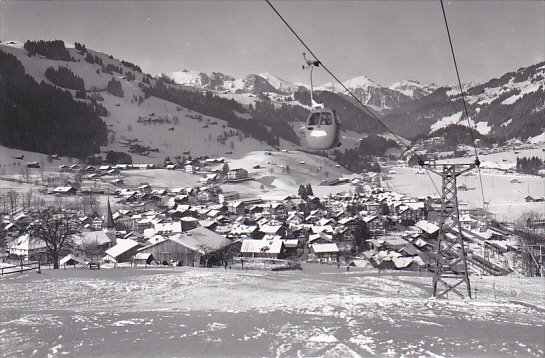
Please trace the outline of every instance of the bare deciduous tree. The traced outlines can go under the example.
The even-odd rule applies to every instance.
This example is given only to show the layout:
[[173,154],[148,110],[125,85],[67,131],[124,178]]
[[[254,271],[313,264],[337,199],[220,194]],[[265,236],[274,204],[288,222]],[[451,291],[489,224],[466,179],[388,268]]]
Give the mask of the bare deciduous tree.
[[16,213],[19,198],[19,194],[15,191],[13,190],[9,190],[6,195],[6,198],[9,205],[10,210],[12,215]]
[[60,257],[63,253],[67,252],[71,245],[71,237],[79,232],[79,226],[75,216],[65,214],[57,213],[50,209],[41,212],[36,220],[29,227],[30,237],[34,240],[40,240],[44,242],[53,262],[53,268],[58,270]]

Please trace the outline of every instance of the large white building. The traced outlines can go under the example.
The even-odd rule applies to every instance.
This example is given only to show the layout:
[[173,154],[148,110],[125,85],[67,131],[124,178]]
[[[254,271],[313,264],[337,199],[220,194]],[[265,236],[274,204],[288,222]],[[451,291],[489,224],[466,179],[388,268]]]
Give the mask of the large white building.
[[244,169],[240,168],[236,169],[234,169],[229,171],[227,174],[227,179],[230,180],[239,180],[248,178],[248,171]]

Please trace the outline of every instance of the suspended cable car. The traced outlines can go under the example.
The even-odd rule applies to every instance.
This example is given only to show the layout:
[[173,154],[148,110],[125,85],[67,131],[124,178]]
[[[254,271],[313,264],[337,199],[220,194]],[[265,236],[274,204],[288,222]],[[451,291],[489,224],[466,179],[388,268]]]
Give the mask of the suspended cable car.
[[312,78],[313,68],[319,66],[320,62],[316,60],[307,60],[304,52],[303,55],[307,65],[310,69],[310,90],[311,104],[313,108],[306,121],[306,125],[300,128],[301,145],[313,150],[325,150],[337,147],[341,144],[339,139],[340,135],[341,123],[335,110],[329,108],[325,108],[322,104],[317,104],[313,98],[313,83]]

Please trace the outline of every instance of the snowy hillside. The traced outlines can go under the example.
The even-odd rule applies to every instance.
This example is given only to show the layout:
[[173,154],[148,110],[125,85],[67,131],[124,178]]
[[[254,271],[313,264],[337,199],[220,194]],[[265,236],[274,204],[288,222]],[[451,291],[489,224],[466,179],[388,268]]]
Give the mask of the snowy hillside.
[[[103,63],[103,67],[96,63],[92,64],[85,61],[86,54],[82,54],[71,46],[67,46],[69,53],[76,61],[66,61],[52,60],[39,56],[28,57],[22,43],[15,42],[8,44],[0,44],[0,50],[13,55],[23,64],[26,73],[33,77],[38,82],[52,83],[45,77],[45,72],[48,67],[65,67],[83,79],[88,98],[97,98],[99,103],[107,109],[108,115],[102,117],[108,128],[108,145],[101,147],[102,151],[112,150],[128,152],[130,141],[150,148],[141,154],[131,153],[134,162],[144,162],[161,163],[166,156],[174,157],[188,151],[194,156],[204,155],[215,156],[240,156],[250,151],[272,149],[271,146],[250,137],[238,135],[239,131],[230,129],[225,121],[198,113],[165,100],[154,97],[144,99],[145,95],[139,85],[147,75],[132,70],[136,80],[129,81],[126,74],[129,70],[118,60],[100,52],[87,50],[88,54],[98,57]],[[107,84],[113,78],[120,81],[124,96],[119,98],[106,91]],[[115,72],[107,73],[102,69],[109,65],[125,68],[125,74]],[[192,73],[186,73],[186,79],[204,79]],[[218,142],[217,138],[224,135],[228,137],[226,141]],[[143,102],[138,101],[142,96]]]
[[394,83],[387,88],[400,92],[406,96],[410,97],[413,99],[418,99],[423,97],[431,93],[437,89],[437,87],[434,83],[430,84],[422,83],[418,81],[414,80],[407,80],[403,81]]
[[[504,75],[481,84],[465,84],[464,91],[470,118],[470,126],[478,131],[482,135],[488,135],[493,139],[512,139],[529,140],[533,142],[539,142],[545,127],[543,120],[545,113],[545,63],[538,63]],[[444,88],[439,88],[427,96],[405,103],[384,117],[384,121],[400,133],[405,133],[409,138],[425,135],[454,124],[468,126],[467,121],[462,116],[463,106],[459,90],[456,86]],[[401,85],[395,88],[402,89]]]

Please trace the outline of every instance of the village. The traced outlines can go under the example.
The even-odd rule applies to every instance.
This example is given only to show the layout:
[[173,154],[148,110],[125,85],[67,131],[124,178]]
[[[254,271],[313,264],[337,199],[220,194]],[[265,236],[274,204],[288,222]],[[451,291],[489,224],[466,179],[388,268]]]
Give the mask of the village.
[[[230,168],[225,158],[205,158],[170,161],[168,157],[161,169],[152,164],[83,165],[77,164],[59,166],[59,173],[76,179],[44,191],[59,205],[58,211],[73,218],[77,229],[64,246],[58,248],[60,267],[140,267],[159,266],[223,267],[227,269],[246,269],[282,270],[301,269],[301,262],[333,265],[344,270],[405,270],[418,274],[432,270],[434,263],[433,253],[439,229],[440,198],[430,196],[414,198],[388,189],[382,182],[386,174],[370,172],[322,181],[321,185],[348,185],[349,190],[321,197],[315,196],[311,184],[301,184],[297,193],[269,198],[249,198],[241,192],[226,189],[226,184],[250,182],[254,180],[244,168]],[[505,275],[515,272],[530,276],[539,274],[539,267],[532,267],[532,254],[514,229],[490,220],[483,210],[461,206],[460,213],[463,235],[466,240],[470,272],[481,275]],[[36,206],[12,212],[5,202],[2,223],[3,240],[2,259],[5,266],[34,262],[47,266],[52,264],[51,246],[33,235],[32,225],[40,211]],[[174,171],[197,176],[198,185],[190,187],[158,187],[148,183],[132,186],[123,183],[128,170],[152,170]],[[70,198],[89,197],[87,207],[68,205]],[[97,196],[105,197],[106,205],[101,206]]]

